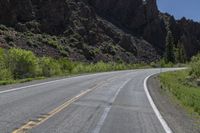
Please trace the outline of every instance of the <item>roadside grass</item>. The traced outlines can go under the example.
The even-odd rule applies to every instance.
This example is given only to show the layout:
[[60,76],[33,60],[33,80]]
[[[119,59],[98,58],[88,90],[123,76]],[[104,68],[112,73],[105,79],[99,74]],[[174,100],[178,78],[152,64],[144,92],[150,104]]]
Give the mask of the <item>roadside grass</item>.
[[35,80],[41,80],[46,78],[44,77],[37,77],[35,78],[28,78],[24,79],[12,80],[13,79],[7,80],[2,80],[0,81],[0,85],[6,85],[13,84],[22,83],[29,82]]
[[189,70],[183,70],[179,71],[173,72],[168,72],[160,74],[159,78],[161,83],[161,86],[163,90],[169,92],[173,98],[177,101],[191,113],[194,113],[200,116],[200,87],[194,85],[188,80]]

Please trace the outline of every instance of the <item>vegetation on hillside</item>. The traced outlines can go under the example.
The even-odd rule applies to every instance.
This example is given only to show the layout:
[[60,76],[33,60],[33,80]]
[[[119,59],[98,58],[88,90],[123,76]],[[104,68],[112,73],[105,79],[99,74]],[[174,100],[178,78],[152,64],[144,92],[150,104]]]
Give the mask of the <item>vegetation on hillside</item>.
[[198,54],[198,55],[193,57],[190,64],[190,73],[188,73],[192,76],[190,77],[197,80],[200,78],[200,54]]
[[0,84],[5,84],[16,83],[17,81],[22,82],[29,81],[36,78],[36,79],[42,77],[48,77],[65,75],[76,74],[84,73],[99,72],[111,71],[116,70],[121,70],[139,68],[146,65],[147,64],[135,64],[115,63],[113,62],[109,63],[105,63],[101,61],[96,63],[87,63],[71,61],[65,58],[56,59],[49,57],[37,57],[33,52],[21,49],[16,48],[12,48],[8,50],[2,49],[0,47]]

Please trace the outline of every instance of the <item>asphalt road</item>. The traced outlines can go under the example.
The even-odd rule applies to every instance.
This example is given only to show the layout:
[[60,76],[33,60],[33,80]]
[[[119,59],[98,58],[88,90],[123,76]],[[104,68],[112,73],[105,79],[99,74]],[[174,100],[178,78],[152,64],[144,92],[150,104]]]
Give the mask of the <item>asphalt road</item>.
[[[13,88],[13,86],[5,87],[0,87],[0,133],[21,133],[25,132],[32,133],[165,133],[163,126],[156,115],[147,97],[144,87],[144,79],[150,75],[155,74],[160,72],[160,69],[148,69],[144,70],[136,70],[115,72],[101,73],[75,77],[53,81],[38,84],[34,84],[29,86],[21,84],[22,87],[18,88]],[[168,71],[174,69],[162,69],[162,71]]]

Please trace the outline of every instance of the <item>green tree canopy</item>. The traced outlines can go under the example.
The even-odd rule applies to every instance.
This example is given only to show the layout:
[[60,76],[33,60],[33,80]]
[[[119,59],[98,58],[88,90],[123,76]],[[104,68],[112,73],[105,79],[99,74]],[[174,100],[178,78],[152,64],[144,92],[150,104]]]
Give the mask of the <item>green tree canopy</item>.
[[168,31],[166,38],[166,42],[165,55],[165,60],[168,64],[170,62],[175,63],[175,56],[174,51],[175,53],[174,48],[175,45],[174,44],[174,39],[171,31]]
[[176,52],[176,62],[179,63],[184,63],[188,60],[187,59],[185,48],[182,42],[179,40],[177,45]]

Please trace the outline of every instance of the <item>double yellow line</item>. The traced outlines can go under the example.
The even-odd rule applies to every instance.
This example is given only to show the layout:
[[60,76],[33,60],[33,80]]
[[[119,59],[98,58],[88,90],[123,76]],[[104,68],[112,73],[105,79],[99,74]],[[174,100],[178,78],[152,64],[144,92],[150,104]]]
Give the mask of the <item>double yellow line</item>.
[[111,77],[113,78],[108,79],[97,84],[96,84],[89,89],[86,89],[88,90],[82,92],[71,99],[65,102],[65,103],[54,109],[50,112],[48,114],[42,115],[35,120],[32,120],[28,122],[19,128],[13,131],[12,133],[25,133],[29,130],[43,123],[63,110],[76,101],[85,95],[91,92],[97,88],[101,85],[115,78],[116,77]]

